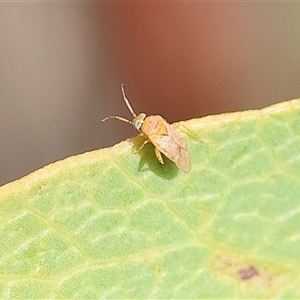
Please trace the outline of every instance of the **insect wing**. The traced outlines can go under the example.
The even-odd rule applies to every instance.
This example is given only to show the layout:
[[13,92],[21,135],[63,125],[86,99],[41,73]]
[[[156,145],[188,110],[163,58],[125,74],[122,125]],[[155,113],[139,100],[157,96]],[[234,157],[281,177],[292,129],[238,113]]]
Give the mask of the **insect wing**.
[[161,152],[168,158],[175,163],[178,168],[187,173],[191,170],[191,164],[189,152],[186,143],[182,137],[164,120],[164,124],[167,130],[167,135],[150,135],[148,138],[154,145]]

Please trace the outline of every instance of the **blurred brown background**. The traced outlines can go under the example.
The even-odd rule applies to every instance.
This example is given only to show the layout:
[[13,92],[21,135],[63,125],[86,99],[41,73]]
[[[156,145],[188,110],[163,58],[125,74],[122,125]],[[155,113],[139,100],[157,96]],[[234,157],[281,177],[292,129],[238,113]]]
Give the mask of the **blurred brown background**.
[[103,117],[116,114],[130,118],[121,96],[120,84],[124,82],[127,95],[136,111],[161,114],[170,122],[218,113],[263,107],[273,103],[300,97],[300,3],[203,3],[187,2],[141,3],[51,2],[12,3],[0,3],[0,185],[20,177],[51,162],[83,152],[111,145],[137,133],[129,126],[114,120],[104,123],[99,122]]

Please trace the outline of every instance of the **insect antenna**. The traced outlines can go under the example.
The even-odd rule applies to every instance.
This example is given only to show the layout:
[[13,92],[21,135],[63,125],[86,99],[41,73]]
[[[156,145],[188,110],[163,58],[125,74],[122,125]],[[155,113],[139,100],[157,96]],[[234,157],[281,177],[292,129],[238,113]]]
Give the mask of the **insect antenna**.
[[126,123],[132,124],[133,123],[129,120],[125,118],[118,116],[111,116],[107,117],[101,120],[101,122],[103,122],[109,119],[116,119],[122,121]]
[[121,84],[121,88],[124,101],[129,110],[134,118],[136,117],[136,114],[130,104],[128,99],[126,97],[124,88],[124,84]]

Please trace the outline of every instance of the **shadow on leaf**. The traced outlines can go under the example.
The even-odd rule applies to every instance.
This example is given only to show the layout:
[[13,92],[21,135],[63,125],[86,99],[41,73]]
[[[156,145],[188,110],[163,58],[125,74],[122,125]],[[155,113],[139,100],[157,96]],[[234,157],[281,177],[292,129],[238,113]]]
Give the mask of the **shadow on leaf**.
[[174,162],[170,161],[168,158],[163,155],[164,163],[165,164],[161,164],[156,157],[153,144],[149,142],[143,146],[144,139],[141,135],[131,140],[133,141],[134,147],[134,151],[140,156],[140,160],[138,170],[140,172],[148,171],[149,170],[153,172],[157,175],[165,179],[170,180],[176,177],[179,171],[177,167]]

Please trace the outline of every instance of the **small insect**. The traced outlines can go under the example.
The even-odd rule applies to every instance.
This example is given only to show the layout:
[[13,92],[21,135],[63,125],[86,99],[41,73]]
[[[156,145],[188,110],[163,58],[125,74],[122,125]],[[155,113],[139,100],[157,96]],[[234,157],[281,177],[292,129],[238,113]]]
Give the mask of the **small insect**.
[[125,94],[124,88],[122,83],[121,87],[123,98],[126,105],[133,117],[133,120],[131,121],[123,117],[117,116],[110,116],[103,119],[102,121],[105,121],[109,119],[116,119],[130,124],[143,136],[145,140],[141,147],[142,148],[146,143],[150,142],[154,145],[155,149],[155,154],[160,163],[164,165],[164,162],[161,153],[162,153],[168,158],[175,163],[178,168],[187,173],[190,171],[191,167],[190,155],[185,141],[173,128],[166,120],[159,115],[148,116],[144,113],[136,114],[132,108]]

